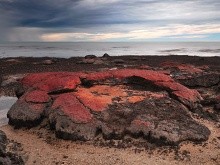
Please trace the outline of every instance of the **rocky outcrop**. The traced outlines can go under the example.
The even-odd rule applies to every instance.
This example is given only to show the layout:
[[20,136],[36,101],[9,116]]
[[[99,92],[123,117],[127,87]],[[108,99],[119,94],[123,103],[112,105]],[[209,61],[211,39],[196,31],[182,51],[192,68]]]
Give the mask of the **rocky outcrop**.
[[5,165],[24,165],[24,162],[21,157],[13,153],[7,152],[6,150],[7,142],[7,138],[6,134],[2,131],[0,129],[0,164]]
[[190,64],[182,64],[177,62],[171,61],[166,61],[160,64],[163,68],[167,69],[176,70],[183,72],[194,74],[197,73],[202,73],[203,71],[203,69],[207,69],[207,67],[205,66],[200,67],[200,68]]
[[181,78],[182,79],[178,79],[181,83],[187,86],[192,87],[210,87],[215,85],[219,85],[217,84],[220,83],[220,74],[216,73],[205,73],[207,74],[202,74],[197,76]]
[[195,90],[190,89],[178,83],[168,75],[160,71],[132,69],[122,69],[118,70],[110,70],[101,72],[85,73],[74,73],[66,72],[29,74],[21,80],[25,90],[25,94],[21,96],[17,102],[12,107],[8,113],[9,123],[16,126],[33,126],[39,124],[43,118],[48,118],[51,128],[55,129],[56,135],[61,138],[76,140],[91,140],[101,133],[105,139],[120,139],[127,135],[135,137],[142,137],[150,141],[159,144],[177,144],[183,140],[203,141],[208,139],[210,132],[206,127],[193,120],[189,114],[189,110],[195,109],[202,99],[199,93]]

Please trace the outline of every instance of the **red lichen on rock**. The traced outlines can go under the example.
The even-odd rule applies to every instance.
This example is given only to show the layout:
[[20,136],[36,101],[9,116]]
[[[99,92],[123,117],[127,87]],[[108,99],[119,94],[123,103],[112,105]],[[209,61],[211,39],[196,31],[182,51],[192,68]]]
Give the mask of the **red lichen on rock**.
[[204,68],[199,68],[194,66],[190,64],[182,64],[175,62],[171,61],[167,61],[160,64],[160,65],[165,68],[175,68],[180,70],[181,71],[190,73],[194,74],[195,73],[199,73],[204,71],[202,69]]
[[133,124],[137,126],[146,127],[148,127],[152,124],[149,122],[143,121],[138,119],[134,119],[136,120],[133,120],[131,124],[133,125]]
[[122,70],[118,70],[112,71],[112,73],[114,77],[114,78],[121,79],[127,78],[135,76],[136,77],[140,77],[152,82],[162,81],[166,82],[167,81],[173,81],[173,79],[171,77],[157,71],[147,70],[131,69],[120,69]]
[[[86,75],[86,80],[97,81],[103,80],[111,78],[117,79],[119,80],[123,80],[127,78],[134,77],[139,77],[144,79],[159,87],[161,87],[167,90],[173,94],[174,95],[180,98],[180,100],[184,100],[183,99],[187,100],[187,102],[193,103],[201,100],[202,99],[199,93],[195,90],[188,89],[188,88],[174,81],[170,76],[163,73],[159,71],[148,70],[132,69],[122,69],[118,70],[115,70],[103,72],[93,73]],[[98,101],[98,100],[94,98],[94,99]],[[88,102],[88,100],[85,101]]]
[[129,103],[136,103],[144,100],[145,99],[147,98],[143,96],[130,96],[132,97],[128,97],[127,99]]
[[30,104],[28,105],[30,109],[34,111],[39,113],[43,113],[43,112],[45,109],[45,105],[43,104]]
[[69,94],[63,94],[58,97],[54,102],[52,106],[53,111],[54,110],[58,110],[58,109],[71,118],[74,122],[79,123],[87,123],[91,121],[92,120],[92,116],[88,109],[81,103],[79,101],[72,93],[67,93]]
[[31,87],[36,89],[45,91],[49,93],[50,92],[52,92],[62,90],[66,90],[66,89],[70,90],[74,90],[81,82],[79,77],[85,75],[84,73],[78,72],[74,73],[68,72],[54,72],[49,73],[49,72],[47,73],[40,73],[30,74],[22,79],[21,81],[23,85],[27,87]]
[[92,73],[85,75],[80,76],[80,78],[83,78],[81,79],[85,78],[86,80],[95,81],[99,81],[108,79],[113,78],[113,74],[112,76],[111,71],[106,71],[104,72],[98,72]]
[[27,92],[29,93],[25,94],[25,98],[26,102],[39,103],[46,103],[50,101],[50,97],[45,91],[41,91],[35,90],[36,91]]
[[152,68],[148,65],[143,65],[138,68],[142,69],[148,69]]
[[55,74],[56,73],[51,73],[48,72],[44,73],[37,73],[29,74],[22,79],[21,82],[24,86],[31,87],[35,84],[40,83],[40,82],[45,80],[46,79],[51,75]]
[[141,77],[147,80],[152,81],[173,81],[171,77],[157,71],[148,70],[134,69],[118,69],[120,70],[115,70],[100,72],[91,73],[85,76],[80,78],[85,78],[86,80],[93,81],[99,81],[109,79],[111,78],[120,79],[118,80],[128,78],[133,76],[140,77]]
[[176,82],[156,82],[156,86],[157,85],[164,88],[169,91],[176,96],[181,99],[185,99],[186,100],[193,103],[193,102],[197,102],[201,100],[202,100],[202,98],[200,94],[199,95],[198,91],[190,89]]
[[79,91],[75,92],[75,94],[80,101],[87,107],[96,112],[100,112],[106,110],[108,107],[108,105],[112,104],[112,99],[116,97],[122,97],[127,96],[127,93],[124,92],[122,88],[118,87],[112,87],[105,85],[98,85],[90,88],[80,88],[76,89]]
[[162,93],[150,92],[148,92],[149,97],[155,99],[160,99],[167,96],[165,95],[167,94]]

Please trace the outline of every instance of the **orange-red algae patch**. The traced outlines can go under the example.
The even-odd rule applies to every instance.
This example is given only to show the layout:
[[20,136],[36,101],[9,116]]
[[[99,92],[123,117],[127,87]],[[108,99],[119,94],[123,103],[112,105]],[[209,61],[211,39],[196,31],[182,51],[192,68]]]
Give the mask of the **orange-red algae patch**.
[[66,93],[68,94],[63,94],[58,97],[54,102],[52,106],[52,109],[58,109],[65,113],[68,116],[75,122],[78,123],[87,123],[91,121],[92,120],[92,116],[88,109],[81,103],[79,101],[72,93]]
[[108,107],[108,105],[112,104],[112,99],[118,97],[123,97],[127,96],[127,93],[119,86],[112,86],[102,85],[98,85],[90,88],[77,88],[77,92],[75,92],[75,94],[82,103],[87,107],[94,111],[98,112],[106,110]]
[[46,103],[50,101],[50,97],[46,92],[42,91],[34,90],[36,91],[32,91],[26,94],[25,97],[26,102],[39,103]]

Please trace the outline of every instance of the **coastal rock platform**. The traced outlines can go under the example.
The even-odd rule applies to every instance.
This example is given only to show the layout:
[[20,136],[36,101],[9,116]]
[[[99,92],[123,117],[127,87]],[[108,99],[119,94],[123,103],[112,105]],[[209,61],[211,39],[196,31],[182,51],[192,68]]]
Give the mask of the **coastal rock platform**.
[[[175,69],[175,63],[168,63],[160,65],[167,70],[135,69],[109,69],[104,71],[94,72],[55,72],[35,73],[29,74],[20,80],[21,85],[17,91],[19,98],[17,102],[12,106],[8,113],[9,124],[18,128],[23,127],[33,127],[38,125],[45,119],[47,119],[51,129],[55,130],[56,136],[63,139],[80,140],[86,141],[93,140],[97,135],[102,135],[104,139],[121,139],[126,136],[130,136],[136,138],[143,138],[150,142],[161,144],[175,145],[187,140],[199,142],[207,140],[210,134],[210,129],[194,120],[190,113],[203,111],[202,106],[204,102],[204,97],[200,92],[195,89],[190,89],[189,85],[204,85],[204,86],[216,84],[216,80],[211,77],[220,75],[213,74],[209,79],[203,78],[207,75],[202,74],[204,68],[186,69],[190,66],[183,66]],[[201,78],[197,81],[193,81],[189,72],[196,74]],[[209,81],[211,82],[204,82],[204,80]]]

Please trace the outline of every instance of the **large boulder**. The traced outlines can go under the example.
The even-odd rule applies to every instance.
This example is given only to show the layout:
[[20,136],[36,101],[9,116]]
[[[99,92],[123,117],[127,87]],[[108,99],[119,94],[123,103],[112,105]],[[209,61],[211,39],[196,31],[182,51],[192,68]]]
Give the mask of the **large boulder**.
[[36,125],[40,123],[43,118],[44,112],[46,110],[50,103],[51,99],[49,95],[46,92],[42,91],[38,91],[34,90],[36,91],[32,91],[25,94],[21,97],[18,100],[10,109],[7,115],[7,116],[9,119],[9,124],[15,125],[17,127],[24,126],[28,126],[28,127]]
[[30,74],[22,79],[21,82],[25,88],[25,92],[13,106],[8,113],[9,123],[16,126],[34,126],[40,123],[43,118],[47,118],[51,127],[55,130],[57,136],[64,139],[81,140],[93,140],[99,132],[105,139],[121,139],[126,135],[137,137],[141,136],[147,140],[161,144],[177,144],[184,140],[203,141],[208,139],[210,132],[206,127],[194,121],[188,113],[188,110],[193,110],[202,99],[199,93],[195,90],[190,89],[177,82],[168,75],[160,71],[133,69],[119,69],[100,72],[86,73],[76,73],[66,72]]

